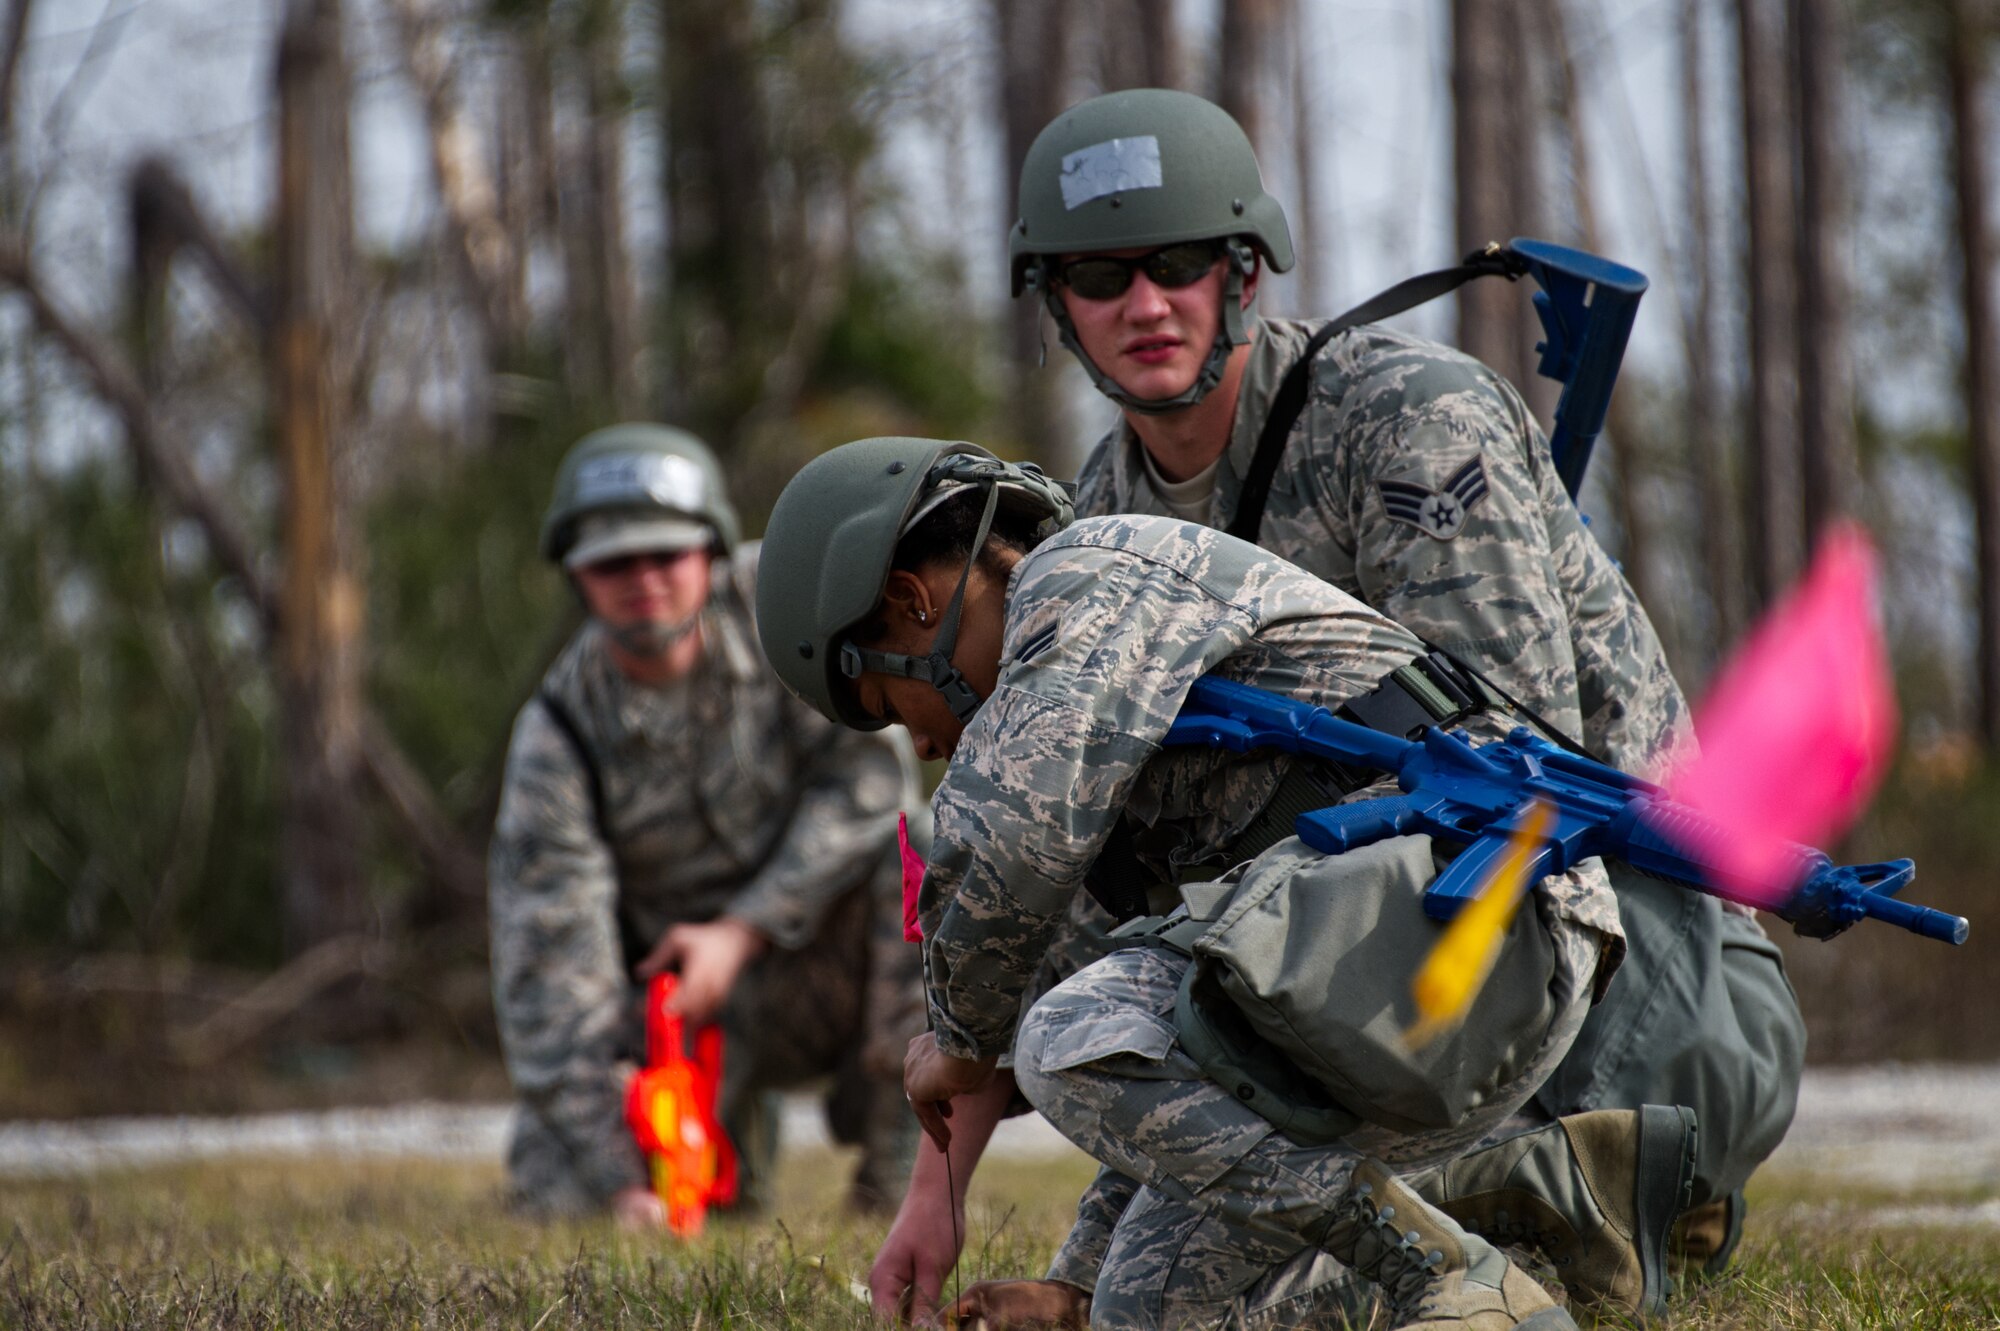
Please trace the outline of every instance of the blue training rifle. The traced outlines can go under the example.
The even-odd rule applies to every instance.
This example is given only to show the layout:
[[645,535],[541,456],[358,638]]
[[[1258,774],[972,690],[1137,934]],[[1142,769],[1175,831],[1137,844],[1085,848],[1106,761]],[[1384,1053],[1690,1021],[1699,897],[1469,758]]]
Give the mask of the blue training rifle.
[[[1213,676],[1198,680],[1163,743],[1215,747],[1241,752],[1270,748],[1394,774],[1405,794],[1330,807],[1298,816],[1294,830],[1307,845],[1333,855],[1397,835],[1421,833],[1465,846],[1425,892],[1425,910],[1433,919],[1448,920],[1481,890],[1537,801],[1549,806],[1553,820],[1527,870],[1528,885],[1592,856],[1622,860],[1642,872],[1729,900],[1768,909],[1770,894],[1732,882],[1694,848],[1714,842],[1706,815],[1669,799],[1662,788],[1515,728],[1506,740],[1474,745],[1461,733],[1428,726],[1417,739],[1402,739],[1335,716],[1326,709]],[[1838,867],[1820,850],[1791,843],[1781,872],[1787,893],[1775,912],[1804,936],[1829,939],[1864,918],[1878,919],[1932,939],[1962,945],[1970,927],[1964,918],[1896,899],[1916,874],[1911,859]]]
[[1544,241],[1516,238],[1506,247],[1524,263],[1525,269],[1541,288],[1531,299],[1544,331],[1537,373],[1565,384],[1553,417],[1550,446],[1559,476],[1573,501],[1577,495],[1596,440],[1604,425],[1613,387],[1648,279],[1642,273],[1596,255]]

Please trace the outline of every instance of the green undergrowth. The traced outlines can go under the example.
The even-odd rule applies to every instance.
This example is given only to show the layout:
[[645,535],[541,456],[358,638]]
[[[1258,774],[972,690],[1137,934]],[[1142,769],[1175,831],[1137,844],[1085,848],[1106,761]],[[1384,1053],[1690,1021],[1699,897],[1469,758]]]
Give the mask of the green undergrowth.
[[[34,1328],[522,1328],[839,1328],[868,1324],[848,1282],[863,1278],[885,1224],[847,1219],[838,1208],[844,1165],[827,1152],[789,1156],[772,1212],[757,1221],[718,1221],[694,1244],[623,1234],[606,1223],[531,1225],[501,1211],[496,1168],[424,1163],[229,1163],[0,1185],[0,1326]],[[1921,1195],[1842,1194],[1817,1177],[1775,1177],[1753,1187],[1752,1228],[1735,1271],[1684,1296],[1657,1328],[2000,1328],[2000,1232],[1967,1210],[1965,1221],[1914,1226],[1889,1220],[1885,1205],[1974,1206],[1992,1195],[1968,1184]],[[1061,1237],[1090,1166],[1080,1158],[986,1169],[969,1196],[966,1260],[958,1281],[1039,1272]]]

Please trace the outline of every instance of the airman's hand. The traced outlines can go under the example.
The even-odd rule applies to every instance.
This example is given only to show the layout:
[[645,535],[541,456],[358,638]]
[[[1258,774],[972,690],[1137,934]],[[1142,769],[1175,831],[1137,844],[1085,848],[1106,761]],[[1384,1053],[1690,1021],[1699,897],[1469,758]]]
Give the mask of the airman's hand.
[[770,946],[765,936],[747,923],[724,915],[711,922],[681,924],[670,927],[649,955],[634,969],[642,981],[669,969],[678,969],[680,981],[669,1007],[693,1026],[714,1021],[744,968]]
[[912,1194],[904,1203],[868,1273],[872,1308],[877,1320],[933,1325],[943,1284],[959,1256],[958,1235],[964,1233],[963,1214],[952,1197]]
[[993,1057],[970,1060],[947,1054],[937,1048],[934,1034],[927,1032],[912,1040],[906,1053],[904,1076],[906,1096],[924,1129],[941,1150],[949,1147],[951,1132],[945,1121],[951,1114],[950,1099],[982,1088],[991,1080],[998,1060]]
[[664,1202],[648,1188],[629,1187],[620,1190],[612,1197],[612,1212],[620,1228],[630,1231],[648,1231],[667,1228],[668,1216]]

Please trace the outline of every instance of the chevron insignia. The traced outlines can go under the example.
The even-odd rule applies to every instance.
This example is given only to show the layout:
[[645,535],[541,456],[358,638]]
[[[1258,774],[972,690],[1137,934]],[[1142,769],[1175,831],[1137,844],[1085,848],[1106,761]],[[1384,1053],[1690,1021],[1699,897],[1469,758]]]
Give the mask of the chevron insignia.
[[1488,489],[1481,457],[1474,457],[1450,476],[1441,489],[1434,490],[1426,486],[1405,481],[1381,480],[1376,484],[1389,518],[1411,524],[1432,538],[1443,541],[1453,539],[1462,530],[1470,509],[1487,495]]

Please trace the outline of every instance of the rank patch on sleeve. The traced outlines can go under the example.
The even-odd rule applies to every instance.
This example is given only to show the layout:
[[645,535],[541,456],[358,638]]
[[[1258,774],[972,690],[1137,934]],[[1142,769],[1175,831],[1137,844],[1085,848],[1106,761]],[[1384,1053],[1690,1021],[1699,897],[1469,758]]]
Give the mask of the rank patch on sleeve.
[[1380,480],[1376,485],[1389,518],[1410,524],[1437,540],[1451,540],[1462,530],[1470,509],[1487,495],[1488,489],[1481,457],[1474,457],[1450,476],[1439,490],[1408,481]]

